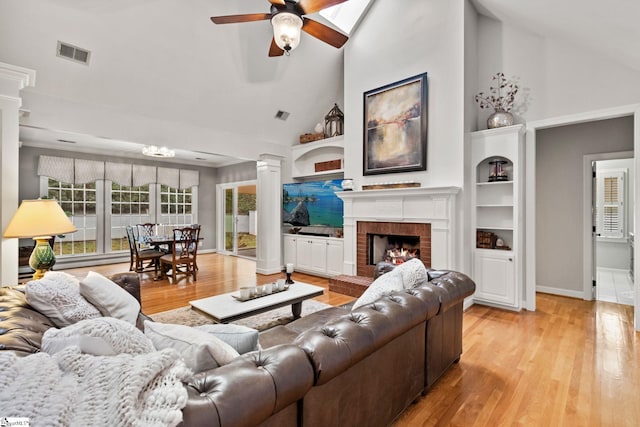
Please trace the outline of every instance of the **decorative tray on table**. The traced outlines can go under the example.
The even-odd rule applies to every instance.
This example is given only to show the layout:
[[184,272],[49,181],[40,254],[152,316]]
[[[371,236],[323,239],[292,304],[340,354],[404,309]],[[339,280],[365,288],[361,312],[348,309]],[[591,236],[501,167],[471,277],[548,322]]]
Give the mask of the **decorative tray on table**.
[[274,294],[282,292],[287,291],[290,285],[289,284],[285,284],[284,288],[281,290],[274,289],[271,293],[266,293],[263,289],[262,292],[258,294],[254,294],[248,298],[243,298],[239,295],[232,295],[233,298],[241,302],[244,302],[260,298]]

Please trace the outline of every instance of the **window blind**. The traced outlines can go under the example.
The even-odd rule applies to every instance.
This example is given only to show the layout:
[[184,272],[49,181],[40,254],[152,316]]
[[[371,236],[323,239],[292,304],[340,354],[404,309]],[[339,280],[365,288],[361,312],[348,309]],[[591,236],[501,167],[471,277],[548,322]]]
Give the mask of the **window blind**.
[[624,237],[624,183],[625,171],[603,171],[598,173],[596,180],[596,205],[594,209],[594,214],[597,233],[603,237],[614,238],[620,238]]
[[38,176],[45,176],[69,184],[83,184],[99,180],[106,179],[121,185],[134,187],[157,183],[166,185],[172,188],[184,189],[199,185],[199,172],[195,170],[168,168],[144,165],[109,162],[40,155],[37,172]]

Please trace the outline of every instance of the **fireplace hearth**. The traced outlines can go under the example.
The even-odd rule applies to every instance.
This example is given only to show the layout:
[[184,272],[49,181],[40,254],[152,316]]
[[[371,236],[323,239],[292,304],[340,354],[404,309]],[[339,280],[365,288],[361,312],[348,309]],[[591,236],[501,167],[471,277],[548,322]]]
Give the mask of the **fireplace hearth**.
[[357,276],[373,277],[375,266],[380,260],[398,264],[415,257],[420,259],[427,267],[431,267],[431,224],[423,223],[386,222],[357,221]]

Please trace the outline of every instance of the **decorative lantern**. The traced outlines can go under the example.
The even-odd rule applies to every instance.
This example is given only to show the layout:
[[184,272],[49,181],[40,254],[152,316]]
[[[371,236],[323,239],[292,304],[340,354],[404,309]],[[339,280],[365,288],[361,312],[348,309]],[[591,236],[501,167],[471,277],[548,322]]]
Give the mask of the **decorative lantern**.
[[325,117],[325,130],[324,128],[325,137],[332,137],[340,135],[343,135],[344,119],[344,115],[336,103],[334,106],[328,113]]

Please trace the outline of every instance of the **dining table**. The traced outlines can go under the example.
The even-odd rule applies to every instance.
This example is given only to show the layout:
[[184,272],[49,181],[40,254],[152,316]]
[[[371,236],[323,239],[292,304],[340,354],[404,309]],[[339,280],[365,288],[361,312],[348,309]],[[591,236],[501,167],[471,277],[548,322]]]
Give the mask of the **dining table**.
[[[144,239],[144,243],[151,245],[156,249],[160,249],[160,246],[166,245],[170,254],[173,250],[174,239],[172,235],[157,235],[155,236],[149,236]],[[204,238],[199,235],[198,242],[204,241]]]

